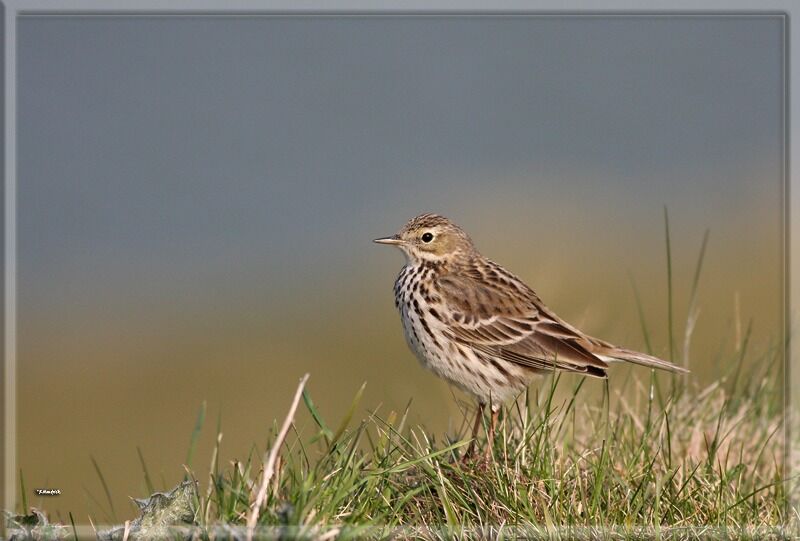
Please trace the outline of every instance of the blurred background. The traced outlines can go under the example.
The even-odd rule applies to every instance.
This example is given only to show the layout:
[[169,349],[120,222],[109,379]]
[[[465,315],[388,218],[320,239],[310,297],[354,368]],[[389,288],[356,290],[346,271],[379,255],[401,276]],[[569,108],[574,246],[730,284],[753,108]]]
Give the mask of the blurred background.
[[[422,369],[405,345],[391,287],[404,261],[399,251],[371,244],[371,239],[393,233],[414,215],[431,210],[451,217],[469,232],[483,253],[519,274],[561,316],[590,333],[631,348],[645,348],[631,281],[638,287],[655,354],[669,356],[663,207],[670,209],[676,346],[680,349],[693,275],[704,231],[711,230],[697,301],[700,309],[689,358],[692,384],[705,385],[720,377],[750,321],[754,354],[781,338],[783,21],[768,17],[102,17],[22,16],[18,24],[18,458],[27,488],[60,488],[62,496],[28,501],[64,518],[70,510],[79,524],[113,519],[90,457],[103,469],[119,520],[136,516],[128,497],[146,495],[137,446],[159,488],[179,482],[198,408],[207,401],[207,421],[192,465],[204,481],[218,418],[223,431],[222,462],[245,457],[255,443],[262,451],[274,418],[283,418],[300,375],[310,371],[309,393],[334,426],[363,382],[368,382],[358,415],[402,410],[412,400],[410,419],[444,438],[459,426],[463,416],[447,385]],[[298,427],[313,434],[309,419],[302,416]]]

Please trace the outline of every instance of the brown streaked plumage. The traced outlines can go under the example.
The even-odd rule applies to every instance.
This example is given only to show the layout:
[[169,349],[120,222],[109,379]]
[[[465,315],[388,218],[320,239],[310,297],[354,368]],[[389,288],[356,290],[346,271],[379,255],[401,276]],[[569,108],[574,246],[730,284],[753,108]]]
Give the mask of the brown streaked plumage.
[[478,421],[485,405],[490,404],[493,412],[490,434],[491,439],[499,405],[519,395],[536,375],[546,371],[561,370],[605,379],[609,362],[625,361],[653,368],[684,372],[683,368],[650,355],[619,347],[585,334],[567,323],[546,307],[536,293],[516,276],[480,254],[465,231],[445,217],[434,214],[423,214],[412,219],[394,236],[374,240],[379,243],[398,246],[404,253],[407,260],[394,285],[395,303],[400,312],[407,343],[424,366],[476,398],[479,405],[472,441],[479,427]]

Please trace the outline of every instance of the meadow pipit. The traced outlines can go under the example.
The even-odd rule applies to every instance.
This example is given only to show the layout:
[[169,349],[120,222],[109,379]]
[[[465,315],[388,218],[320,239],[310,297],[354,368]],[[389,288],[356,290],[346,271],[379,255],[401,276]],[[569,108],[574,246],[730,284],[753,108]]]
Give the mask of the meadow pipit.
[[547,307],[533,290],[506,269],[481,255],[466,232],[445,217],[433,214],[423,214],[412,219],[394,236],[376,239],[377,243],[395,245],[403,251],[407,260],[394,285],[395,304],[399,310],[407,343],[422,365],[477,399],[478,409],[472,433],[472,441],[465,457],[471,454],[484,407],[491,405],[492,416],[488,437],[490,447],[500,405],[519,395],[537,374],[555,370],[562,370],[605,379],[609,362],[621,361],[678,372],[687,372],[682,368],[650,355],[619,347],[585,334],[560,318]]

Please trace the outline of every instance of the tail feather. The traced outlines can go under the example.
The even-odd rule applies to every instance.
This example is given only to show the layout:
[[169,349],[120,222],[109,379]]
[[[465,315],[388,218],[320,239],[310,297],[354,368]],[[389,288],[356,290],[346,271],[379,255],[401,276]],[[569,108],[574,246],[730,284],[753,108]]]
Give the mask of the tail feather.
[[639,352],[622,348],[613,348],[606,351],[596,353],[596,355],[606,362],[612,362],[619,361],[630,362],[638,365],[680,373],[689,373],[689,370],[653,356]]

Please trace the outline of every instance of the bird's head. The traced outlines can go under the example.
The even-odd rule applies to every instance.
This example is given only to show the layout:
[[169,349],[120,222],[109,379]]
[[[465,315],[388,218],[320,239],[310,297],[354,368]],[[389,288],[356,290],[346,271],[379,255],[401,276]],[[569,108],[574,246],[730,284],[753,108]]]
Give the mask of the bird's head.
[[430,261],[436,263],[446,263],[450,260],[465,256],[471,255],[475,249],[469,236],[457,225],[445,217],[434,214],[423,214],[408,221],[397,234],[387,237],[375,239],[375,243],[394,245],[401,249],[410,263],[418,263],[424,261]]

